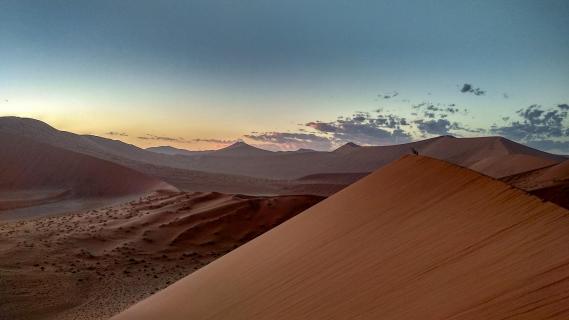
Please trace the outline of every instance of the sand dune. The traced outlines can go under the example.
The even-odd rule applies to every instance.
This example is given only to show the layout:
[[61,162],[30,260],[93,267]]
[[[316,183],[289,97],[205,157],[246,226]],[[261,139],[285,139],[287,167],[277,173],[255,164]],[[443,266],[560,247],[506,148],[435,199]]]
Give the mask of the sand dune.
[[502,181],[527,191],[545,200],[553,202],[568,209],[569,209],[569,159],[561,163],[544,168],[502,178]]
[[490,156],[477,161],[467,167],[475,171],[480,172],[495,178],[500,178],[523,172],[542,168],[557,164],[557,161],[532,155],[522,154],[505,154],[507,155]]
[[567,319],[569,315],[569,211],[541,200],[501,182],[445,162],[424,157],[408,156],[381,169],[283,224],[127,310],[113,319],[360,319]]
[[159,180],[119,165],[92,157],[40,143],[18,136],[4,134],[0,136],[0,145],[2,149],[0,161],[0,210],[4,210],[37,205],[73,198],[80,198],[119,197],[143,193],[153,190],[172,187]]
[[[174,150],[168,149],[166,154],[149,151],[122,142],[89,135],[78,135],[57,130],[38,120],[10,117],[1,117],[0,122],[0,132],[22,136],[38,141],[121,164],[138,170],[145,167],[164,168],[253,177],[262,179],[281,180],[295,180],[308,175],[328,173],[354,173],[371,172],[411,152],[411,148],[418,150],[420,154],[447,161],[466,167],[470,167],[490,176],[499,177],[523,172],[566,160],[566,158],[533,149],[500,137],[466,138],[457,138],[445,136],[404,144],[388,146],[359,146],[349,143],[331,152],[306,151],[294,152],[273,152],[257,148],[241,142],[219,150],[204,152],[191,152],[187,155],[171,154]],[[518,162],[515,166],[509,166],[514,159]],[[270,185],[265,193],[272,192]],[[516,158],[526,158],[521,162]]]
[[[530,148],[500,137],[464,138],[457,138],[445,136],[405,144],[386,146],[358,146],[354,144],[347,144],[331,152],[283,153],[258,153],[229,158],[211,153],[196,157],[187,157],[186,167],[195,170],[220,173],[244,175],[260,178],[294,180],[308,175],[330,173],[354,173],[371,172],[411,152],[412,148],[418,150],[420,154],[443,160],[476,170],[492,177],[500,177],[535,169],[564,161],[564,157],[550,154]],[[512,160],[517,163],[512,166]]]
[[111,207],[68,215],[6,223],[0,221],[0,319],[105,319],[203,266],[320,201],[322,197],[308,196],[257,197],[211,193],[159,192],[135,201]]

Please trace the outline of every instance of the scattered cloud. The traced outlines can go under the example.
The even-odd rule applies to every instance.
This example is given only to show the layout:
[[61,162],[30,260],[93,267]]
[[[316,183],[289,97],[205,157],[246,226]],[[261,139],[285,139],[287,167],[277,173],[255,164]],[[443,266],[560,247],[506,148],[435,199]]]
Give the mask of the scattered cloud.
[[186,144],[197,143],[205,143],[226,144],[230,144],[236,142],[236,140],[225,139],[205,138],[186,139],[182,137],[159,136],[151,134],[144,134],[146,135],[137,137],[138,139],[143,140],[160,141],[174,143],[182,143]]
[[303,125],[310,131],[301,128],[296,132],[274,132],[250,134],[244,137],[260,142],[269,144],[275,149],[281,149],[288,150],[300,148],[308,148],[326,150],[333,148],[350,141],[364,145],[376,145],[402,143],[408,142],[419,138],[442,135],[455,135],[459,136],[497,134],[542,150],[556,151],[560,153],[569,153],[569,127],[567,123],[569,119],[569,104],[560,104],[552,108],[546,109],[538,105],[533,105],[519,110],[513,115],[508,115],[501,118],[504,124],[500,126],[495,125],[490,128],[472,128],[454,118],[456,114],[467,114],[469,110],[460,108],[453,104],[445,104],[424,102],[410,106],[412,119],[379,109],[371,112],[356,112],[349,116],[342,116],[333,121],[312,121]]
[[555,108],[545,109],[539,105],[532,105],[528,107],[521,109],[516,112],[520,120],[511,121],[507,125],[494,127],[492,131],[496,133],[514,139],[527,141],[536,140],[543,140],[553,138],[569,137],[569,128],[567,127],[568,111],[567,105],[559,105]]
[[417,125],[417,128],[423,136],[430,135],[449,135],[451,130],[458,128],[458,124],[452,123],[446,119],[426,120],[422,119],[418,119],[413,122]]
[[569,126],[568,122],[569,118],[569,106],[566,104],[560,104],[555,107],[546,109],[539,105],[532,105],[526,108],[521,109],[516,112],[517,119],[510,121],[510,117],[503,117],[505,124],[501,126],[496,125],[491,128],[491,132],[532,146],[538,147],[543,150],[558,150],[564,152],[569,152]]
[[486,91],[479,88],[475,88],[473,85],[466,83],[465,83],[460,90],[460,92],[465,93],[471,93],[477,96],[485,95]]
[[265,133],[259,133],[246,135],[243,137],[253,140],[257,142],[261,142],[260,146],[270,149],[285,150],[310,149],[323,150],[328,150],[332,148],[332,141],[327,137],[309,133],[274,132],[267,132]]
[[319,133],[329,135],[330,140],[337,144],[342,144],[348,142],[354,142],[360,144],[383,144],[400,143],[410,141],[411,137],[402,127],[408,126],[409,123],[406,118],[391,114],[382,113],[382,110],[377,110],[375,115],[365,112],[357,112],[351,116],[347,117],[341,117],[333,122],[326,122],[318,121],[305,124]]
[[318,121],[314,122],[310,122],[305,125],[319,131],[327,133],[332,133],[337,131],[339,129],[334,125],[335,124]]
[[204,142],[208,143],[225,144],[230,144],[235,142],[238,140],[227,140],[223,139],[207,138],[197,138],[190,141],[195,142]]
[[[448,104],[438,103],[434,104],[434,103],[423,102],[418,104],[410,106],[411,108],[418,111],[422,110],[423,117],[429,119],[442,118],[446,118],[450,116],[461,112],[457,105],[453,103]],[[463,115],[468,113],[468,109],[463,109],[462,111]],[[411,114],[417,116],[419,112],[415,112]]]
[[380,98],[385,99],[390,99],[398,96],[399,94],[399,92],[395,91],[388,93],[381,93],[377,95],[379,99]]
[[138,139],[143,140],[163,141],[167,142],[186,143],[191,143],[191,141],[189,141],[183,138],[179,137],[176,137],[158,136],[150,134],[145,134],[147,135],[137,137]]
[[110,132],[106,132],[105,135],[112,136],[128,137],[129,135],[127,133],[123,132],[108,131]]

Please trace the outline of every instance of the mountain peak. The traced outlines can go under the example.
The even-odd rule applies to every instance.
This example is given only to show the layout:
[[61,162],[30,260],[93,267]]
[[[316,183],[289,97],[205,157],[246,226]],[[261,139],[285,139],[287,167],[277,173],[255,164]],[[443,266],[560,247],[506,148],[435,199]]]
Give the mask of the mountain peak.
[[239,140],[228,146],[218,150],[213,153],[219,155],[244,156],[257,155],[268,154],[272,154],[273,152],[252,146],[241,140]]
[[361,146],[353,142],[349,142],[341,146],[332,152],[343,153],[349,152],[351,151],[360,148]]
[[239,140],[230,145],[221,149],[222,150],[227,150],[239,148],[253,148],[258,149],[254,147],[241,140]]

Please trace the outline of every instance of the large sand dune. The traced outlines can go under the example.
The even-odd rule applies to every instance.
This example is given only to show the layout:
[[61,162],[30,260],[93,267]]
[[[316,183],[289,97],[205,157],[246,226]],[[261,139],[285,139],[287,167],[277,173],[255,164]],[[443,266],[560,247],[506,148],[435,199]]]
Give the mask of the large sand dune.
[[161,188],[173,188],[161,181],[117,164],[34,141],[23,137],[6,134],[1,134],[0,141],[1,156],[0,161],[0,210],[39,205],[44,203],[77,198],[113,198],[138,194]]
[[258,238],[138,304],[113,319],[271,319],[568,319],[569,313],[569,211],[541,200],[501,182],[446,162],[418,156],[408,156],[381,169]]

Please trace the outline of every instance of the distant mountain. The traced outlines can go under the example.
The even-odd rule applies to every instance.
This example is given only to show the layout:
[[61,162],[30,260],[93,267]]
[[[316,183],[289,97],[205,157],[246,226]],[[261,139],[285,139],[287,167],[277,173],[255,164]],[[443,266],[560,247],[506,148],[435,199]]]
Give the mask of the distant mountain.
[[177,167],[184,166],[181,162],[173,157],[148,151],[127,143],[118,140],[114,140],[91,135],[80,135],[64,131],[58,130],[41,121],[29,118],[9,117],[0,117],[0,133],[5,133],[28,138],[39,142],[48,144],[72,151],[89,155],[99,158],[123,164],[127,164],[132,161],[150,163]]
[[361,146],[356,144],[352,142],[349,142],[341,146],[333,151],[335,153],[342,154],[346,154],[351,152],[360,148]]
[[230,145],[221,149],[210,152],[208,155],[213,156],[220,156],[243,157],[253,157],[271,155],[275,154],[275,152],[270,151],[258,148],[250,145],[242,141],[238,141]]
[[566,160],[565,157],[542,152],[501,137],[459,138],[444,136],[404,144],[385,146],[361,146],[349,143],[331,152],[316,151],[296,152],[274,152],[254,147],[243,142],[238,142],[219,150],[200,153],[193,156],[164,154],[142,149],[124,142],[88,135],[79,135],[55,129],[42,122],[36,120],[11,117],[0,118],[0,132],[24,136],[37,141],[50,144],[73,151],[86,154],[141,170],[148,164],[153,166],[152,173],[159,167],[254,177],[265,179],[279,179],[292,180],[312,174],[359,173],[370,172],[411,152],[413,148],[421,154],[470,168],[494,177],[501,177],[539,168]]
[[[326,173],[355,173],[370,172],[411,152],[412,148],[416,150],[421,154],[448,161],[455,164],[475,169],[490,176],[499,177],[538,168],[563,161],[564,157],[536,150],[501,137],[457,138],[445,136],[405,144],[386,146],[358,146],[354,144],[349,144],[331,152],[308,152],[302,153],[286,152],[274,153],[262,151],[249,156],[234,157],[229,160],[227,157],[215,157],[212,153],[192,160],[190,166],[193,170],[235,174],[276,179],[296,179],[308,175]],[[525,158],[516,165],[511,165],[510,160]]]
[[192,151],[184,149],[177,148],[169,146],[159,146],[155,147],[150,147],[145,149],[145,150],[157,153],[169,155],[183,155],[190,156],[203,154],[211,152],[210,150],[206,151]]

